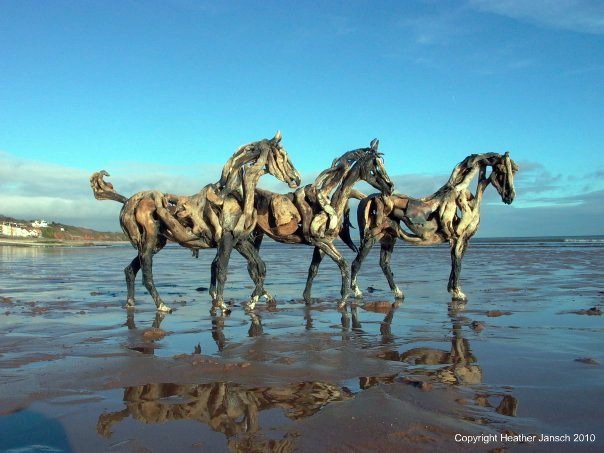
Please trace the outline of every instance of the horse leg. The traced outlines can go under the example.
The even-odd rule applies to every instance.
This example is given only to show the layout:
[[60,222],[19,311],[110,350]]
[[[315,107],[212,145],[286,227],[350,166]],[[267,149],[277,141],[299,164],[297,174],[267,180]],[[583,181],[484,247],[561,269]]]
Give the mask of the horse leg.
[[255,284],[255,288],[246,307],[247,310],[253,310],[259,298],[264,295],[273,298],[264,288],[264,282],[266,274],[266,265],[260,257],[252,242],[245,240],[238,243],[235,247],[238,252],[247,260],[248,266],[247,266],[250,277]]
[[213,290],[212,298],[213,296],[211,315],[215,314],[217,309],[221,310],[223,314],[228,314],[230,311],[224,302],[223,294],[227,277],[228,265],[233,247],[234,239],[232,231],[224,231],[217,248],[217,253],[212,263],[212,286],[211,291]]
[[135,279],[137,274],[141,267],[139,256],[137,255],[131,262],[124,270],[125,277],[127,285],[127,297],[126,308],[134,308],[135,304]]
[[361,298],[363,293],[358,286],[357,279],[357,275],[360,270],[362,263],[372,248],[376,241],[374,237],[369,237],[362,240],[361,246],[352,264],[351,269],[351,286],[356,298]]
[[[264,236],[264,234],[261,230],[257,229],[252,235],[252,240],[255,250],[259,253]],[[260,297],[264,297],[269,303],[275,301],[274,297],[264,288]]]
[[314,250],[311,264],[309,267],[307,280],[305,288],[303,293],[303,297],[307,305],[311,303],[311,290],[313,281],[318,272],[319,267],[322,260],[324,256],[324,252],[317,246],[315,246]]
[[451,244],[451,255],[452,267],[448,284],[448,291],[452,296],[452,300],[467,302],[467,297],[461,290],[459,283],[459,278],[461,271],[461,265],[464,254],[467,247],[467,238],[461,237]]
[[264,237],[264,233],[260,230],[258,229],[252,233],[252,239],[254,247],[257,251],[259,251]]
[[123,229],[133,246],[138,249],[138,254],[124,270],[127,288],[127,295],[126,308],[134,308],[135,304],[135,279],[141,267],[140,257],[141,251],[141,247],[139,246],[140,236],[139,224],[136,221],[134,217],[135,213],[133,208],[125,209],[124,218],[120,218],[120,222]]
[[392,291],[396,299],[404,299],[404,294],[398,287],[394,281],[394,279],[390,264],[391,257],[394,247],[397,238],[390,236],[385,236],[381,241],[380,261],[380,265]]
[[332,243],[318,243],[317,246],[325,253],[334,260],[340,269],[342,279],[341,294],[341,299],[338,305],[338,309],[342,309],[345,308],[347,299],[349,295],[350,281],[350,276],[347,262],[339,251],[335,247]]
[[143,279],[143,283],[149,293],[152,297],[156,305],[158,311],[171,313],[172,309],[163,302],[156,289],[153,278],[152,267],[153,254],[157,251],[157,231],[153,232],[153,236],[151,231],[147,231],[147,236],[143,245],[139,258],[142,269]]

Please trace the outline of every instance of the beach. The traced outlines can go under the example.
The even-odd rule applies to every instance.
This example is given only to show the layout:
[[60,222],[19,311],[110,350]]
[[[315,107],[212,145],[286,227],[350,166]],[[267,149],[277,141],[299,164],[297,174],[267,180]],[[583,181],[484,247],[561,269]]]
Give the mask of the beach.
[[[213,250],[200,251],[199,258],[173,244],[154,257],[154,276],[158,291],[175,312],[160,316],[138,277],[136,310],[125,310],[126,291],[123,269],[137,253],[129,244],[69,247],[23,247],[0,244],[0,450],[52,451],[461,451],[470,448],[481,451],[601,451],[604,447],[603,369],[604,241],[603,237],[561,238],[479,239],[472,241],[462,264],[461,283],[469,301],[453,303],[446,289],[450,266],[448,246],[418,247],[398,244],[391,259],[395,279],[405,294],[403,302],[393,299],[379,265],[379,247],[373,249],[358,276],[363,298],[351,298],[345,311],[337,311],[341,275],[333,262],[324,259],[313,287],[313,304],[307,307],[301,299],[313,248],[266,243],[260,252],[267,265],[266,288],[277,297],[274,305],[261,301],[253,313],[243,309],[252,288],[243,258],[233,253],[224,297],[233,308],[229,316],[211,316],[208,290]],[[355,256],[339,244],[349,263]]]

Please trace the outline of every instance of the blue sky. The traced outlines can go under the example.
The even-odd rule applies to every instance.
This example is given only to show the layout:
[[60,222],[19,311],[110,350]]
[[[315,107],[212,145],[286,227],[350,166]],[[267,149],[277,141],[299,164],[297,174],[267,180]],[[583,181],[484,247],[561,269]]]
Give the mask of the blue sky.
[[[0,213],[23,218],[42,218],[117,231],[119,204],[93,200],[87,181],[93,171],[106,169],[119,192],[127,194],[150,188],[190,194],[219,177],[220,168],[239,145],[282,132],[284,144],[307,184],[342,152],[367,145],[372,138],[379,137],[388,172],[396,179],[397,190],[415,196],[428,195],[445,182],[453,167],[470,153],[509,151],[522,168],[517,177],[517,201],[506,207],[491,194],[483,212],[481,236],[604,234],[604,126],[604,2],[583,0],[343,1],[109,1],[1,1],[0,6]],[[277,190],[287,190],[266,176],[262,184]]]

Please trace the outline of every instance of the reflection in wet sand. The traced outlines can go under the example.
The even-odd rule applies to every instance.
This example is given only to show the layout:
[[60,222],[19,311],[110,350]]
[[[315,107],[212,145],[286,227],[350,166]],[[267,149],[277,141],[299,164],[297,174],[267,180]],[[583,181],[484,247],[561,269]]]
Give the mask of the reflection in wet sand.
[[[211,321],[212,325],[211,333],[212,337],[216,344],[219,351],[223,351],[227,343],[227,338],[224,331],[225,327],[225,316],[214,316]],[[258,337],[264,333],[261,316],[249,310],[246,315],[250,318],[250,325],[248,331],[248,337]]]
[[[133,330],[137,328],[136,326],[134,314],[134,309],[129,309],[125,312],[127,312],[127,319],[125,325],[129,330]],[[153,328],[159,329],[163,320],[165,319],[166,313],[160,312],[156,312],[152,325]]]
[[[394,316],[398,309],[402,305],[402,301],[396,301],[395,303],[389,304],[388,310],[379,310],[379,312],[384,312],[385,316],[380,325],[381,344],[384,345],[392,344],[394,338],[391,327]],[[350,331],[358,333],[364,333],[359,312],[359,308],[356,304],[340,311],[341,315],[341,323],[343,332],[347,332]],[[310,314],[306,316],[310,319]],[[350,309],[350,315],[348,312]]]
[[[410,374],[426,376],[438,382],[451,385],[471,386],[482,383],[482,372],[477,359],[472,353],[468,339],[463,336],[463,324],[468,320],[461,314],[465,308],[465,304],[457,302],[451,302],[448,307],[448,314],[452,324],[452,331],[451,346],[449,350],[445,350],[427,347],[412,348],[402,353],[395,351],[388,351],[381,353],[380,357],[386,360],[405,362],[414,366]],[[497,413],[508,416],[516,416],[518,403],[517,399],[510,395],[504,395],[496,409]],[[379,378],[374,377],[362,378],[361,383],[361,388],[367,388],[378,383],[390,383],[395,382],[396,375]],[[483,407],[493,407],[489,401],[489,395],[477,394],[474,399],[477,405]]]
[[[155,342],[162,339],[166,332],[160,331],[161,325],[166,316],[166,313],[160,312],[156,312],[152,324],[152,328],[144,331],[142,335],[143,343],[130,346],[129,349],[148,354],[153,354],[157,346]],[[217,345],[218,351],[222,351],[227,343],[227,338],[224,331],[225,327],[225,316],[214,316],[211,322],[212,326],[211,333],[213,339]],[[250,319],[250,325],[248,331],[248,337],[257,337],[264,333],[261,316],[253,311],[248,311],[247,315]],[[127,311],[127,318],[124,325],[130,330],[136,330],[135,311],[131,309]],[[201,346],[198,344],[194,346],[193,353],[201,353]]]
[[281,440],[267,439],[262,436],[262,428],[259,414],[263,411],[278,408],[289,418],[295,420],[311,416],[329,403],[351,399],[352,395],[348,389],[324,382],[303,382],[280,387],[262,387],[248,388],[238,384],[222,382],[215,382],[206,384],[184,385],[164,383],[150,384],[125,388],[123,399],[126,407],[120,411],[100,414],[97,425],[97,432],[104,437],[110,437],[114,425],[129,417],[147,424],[181,420],[193,420],[207,425],[213,430],[224,434],[229,440],[229,446],[247,450],[260,451],[267,446],[285,451],[293,451],[293,440],[288,432]]
[[[461,304],[451,303],[449,307],[449,317],[452,323],[452,337],[450,350],[445,350],[427,347],[412,348],[400,354],[397,350],[381,352],[380,357],[386,360],[406,362],[412,365],[426,365],[428,366],[413,368],[415,373],[434,377],[439,381],[444,383],[461,385],[472,384],[479,384],[482,380],[482,373],[480,367],[476,364],[477,360],[472,353],[467,339],[463,337],[462,323],[464,319],[458,313],[465,308]],[[434,365],[446,365],[448,366],[435,368]]]
[[[144,354],[153,355],[157,346],[156,341],[162,339],[166,333],[160,329],[161,323],[166,318],[166,313],[157,311],[154,316],[151,329],[144,330],[142,334],[142,341],[128,347],[128,349],[139,352]],[[137,329],[135,318],[135,309],[127,309],[127,318],[124,325],[131,331],[136,331]]]

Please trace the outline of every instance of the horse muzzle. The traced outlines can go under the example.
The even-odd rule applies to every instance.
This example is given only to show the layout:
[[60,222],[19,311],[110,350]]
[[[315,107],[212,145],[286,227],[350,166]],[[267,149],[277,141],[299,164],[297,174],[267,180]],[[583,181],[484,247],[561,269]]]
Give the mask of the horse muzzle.
[[383,190],[384,193],[389,196],[393,194],[394,190],[394,184],[391,182],[387,182],[385,186],[387,187]]
[[504,197],[503,196],[502,201],[506,204],[512,204],[515,198],[515,192],[513,191]]
[[290,188],[294,189],[299,187],[301,183],[301,177],[298,175],[297,174],[294,178],[290,179],[289,180],[287,183],[289,187]]

